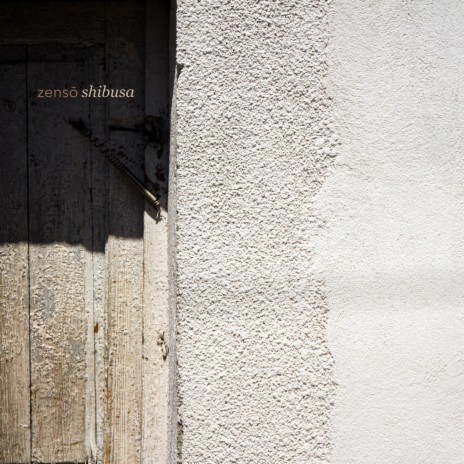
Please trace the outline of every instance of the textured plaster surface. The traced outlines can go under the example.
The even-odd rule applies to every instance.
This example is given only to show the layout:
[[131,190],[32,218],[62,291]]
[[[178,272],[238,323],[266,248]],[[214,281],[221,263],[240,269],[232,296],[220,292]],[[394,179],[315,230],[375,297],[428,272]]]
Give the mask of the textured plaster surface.
[[341,146],[335,167],[317,198],[317,208],[326,225],[321,234],[314,263],[326,283],[329,318],[329,347],[334,357],[337,392],[333,417],[333,464],[439,464],[464,462],[464,442],[462,438],[464,419],[464,160],[463,152],[464,109],[464,2],[456,0],[420,1],[379,0],[372,2],[357,0],[336,0],[330,11],[329,94],[333,96],[336,125],[340,130]]
[[327,309],[323,284],[311,269],[314,252],[313,240],[322,224],[314,212],[312,201],[333,163],[338,141],[333,134],[332,105],[323,84],[326,73],[327,15],[328,1],[203,1],[183,0],[178,3],[178,55],[176,188],[177,214],[176,248],[178,341],[179,461],[185,464],[277,464],[328,463],[330,454],[329,420],[335,392],[332,380],[333,361],[326,340]]

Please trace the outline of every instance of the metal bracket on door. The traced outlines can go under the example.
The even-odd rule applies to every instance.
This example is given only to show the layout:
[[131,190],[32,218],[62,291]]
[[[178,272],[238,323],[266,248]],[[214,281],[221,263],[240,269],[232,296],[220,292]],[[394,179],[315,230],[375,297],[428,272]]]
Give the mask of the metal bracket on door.
[[82,135],[88,138],[91,143],[102,153],[107,161],[108,161],[132,183],[142,195],[145,199],[145,200],[159,211],[160,207],[160,201],[144,184],[118,157],[118,152],[114,149],[105,148],[103,143],[100,142],[97,137],[95,137],[90,129],[86,127],[82,120],[69,120],[68,123]]

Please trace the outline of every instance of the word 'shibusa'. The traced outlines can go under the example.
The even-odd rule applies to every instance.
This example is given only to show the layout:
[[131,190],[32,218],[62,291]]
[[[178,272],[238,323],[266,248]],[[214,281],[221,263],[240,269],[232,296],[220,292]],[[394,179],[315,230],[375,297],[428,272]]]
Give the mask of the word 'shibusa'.
[[80,90],[75,87],[60,89],[37,89],[37,98],[79,98],[77,97],[86,98],[134,98],[135,94],[134,89],[114,89],[106,86],[106,84],[98,85],[99,86],[90,85],[90,87]]
[[95,87],[92,85],[87,89],[82,89],[82,97],[85,98],[134,98],[134,89],[118,89],[108,88],[105,84]]

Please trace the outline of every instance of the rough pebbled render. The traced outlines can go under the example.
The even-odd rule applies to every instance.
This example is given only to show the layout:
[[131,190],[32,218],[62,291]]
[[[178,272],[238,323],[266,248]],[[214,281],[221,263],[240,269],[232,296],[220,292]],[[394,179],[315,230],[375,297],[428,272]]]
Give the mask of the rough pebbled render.
[[178,390],[179,412],[179,462],[186,464],[257,464],[328,463],[331,451],[329,423],[334,397],[333,362],[326,340],[327,309],[323,283],[312,273],[313,239],[323,224],[315,214],[312,202],[332,165],[338,142],[333,130],[332,104],[325,90],[328,3],[324,1],[288,2],[274,1],[185,1],[178,2],[178,44],[177,121],[177,246]]

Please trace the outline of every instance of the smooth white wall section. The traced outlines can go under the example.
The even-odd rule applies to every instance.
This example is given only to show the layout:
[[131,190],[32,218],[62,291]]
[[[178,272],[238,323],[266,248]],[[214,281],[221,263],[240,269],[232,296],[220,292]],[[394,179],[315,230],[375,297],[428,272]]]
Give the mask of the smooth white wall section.
[[457,0],[423,1],[383,0],[339,0],[333,3],[329,20],[331,33],[329,70],[330,92],[333,96],[342,144],[336,167],[317,199],[318,208],[327,225],[318,248],[317,266],[324,277],[328,294],[329,320],[329,346],[334,357],[337,394],[333,418],[333,464],[439,464],[464,462],[464,283],[464,2]]

